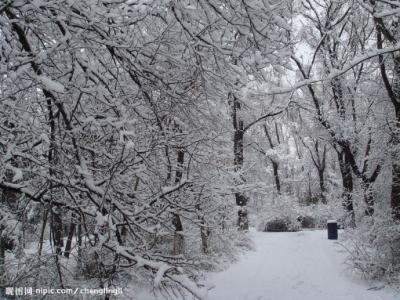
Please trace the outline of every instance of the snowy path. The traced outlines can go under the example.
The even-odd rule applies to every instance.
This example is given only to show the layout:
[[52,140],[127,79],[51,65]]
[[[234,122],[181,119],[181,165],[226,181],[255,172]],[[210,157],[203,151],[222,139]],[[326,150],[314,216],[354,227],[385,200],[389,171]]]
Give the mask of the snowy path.
[[216,286],[209,293],[210,300],[400,300],[400,295],[387,289],[375,290],[368,290],[369,286],[364,282],[348,273],[346,266],[343,264],[346,254],[336,242],[327,240],[326,231],[306,231],[294,233],[264,233],[252,231],[256,248],[255,252],[248,252],[242,257],[239,262],[233,265],[226,271],[209,275],[208,281]]

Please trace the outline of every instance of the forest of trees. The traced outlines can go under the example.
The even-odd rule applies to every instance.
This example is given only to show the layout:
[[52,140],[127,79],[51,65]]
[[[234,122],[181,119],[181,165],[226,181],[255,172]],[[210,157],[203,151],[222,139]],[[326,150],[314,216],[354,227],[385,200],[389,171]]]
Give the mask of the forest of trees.
[[339,218],[356,247],[352,254],[354,267],[374,278],[382,278],[399,284],[400,263],[400,0],[80,0],[2,0],[0,4],[0,286],[40,286],[74,287],[86,282],[93,287],[125,287],[149,281],[163,296],[190,294],[201,300],[206,296],[201,277],[204,271],[216,269],[222,262],[233,258],[240,247],[247,247],[246,230],[268,215],[279,214],[296,218],[306,209],[313,218]]

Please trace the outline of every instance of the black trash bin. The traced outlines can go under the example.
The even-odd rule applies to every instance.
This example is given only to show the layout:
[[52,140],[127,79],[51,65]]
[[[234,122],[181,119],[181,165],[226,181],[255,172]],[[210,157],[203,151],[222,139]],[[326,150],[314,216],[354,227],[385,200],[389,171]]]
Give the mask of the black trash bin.
[[328,238],[330,240],[337,240],[338,238],[338,228],[337,221],[335,220],[330,220],[327,222]]

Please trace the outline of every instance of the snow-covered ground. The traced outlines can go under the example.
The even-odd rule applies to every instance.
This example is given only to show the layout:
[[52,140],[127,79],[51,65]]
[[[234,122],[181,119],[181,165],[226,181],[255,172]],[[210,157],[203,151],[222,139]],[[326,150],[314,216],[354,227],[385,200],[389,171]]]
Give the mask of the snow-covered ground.
[[[210,300],[400,300],[400,294],[387,288],[383,288],[382,284],[371,284],[357,277],[344,262],[347,254],[336,241],[327,240],[327,231],[306,231],[291,233],[264,233],[251,230],[256,249],[243,255],[238,262],[225,271],[218,273],[209,274],[207,281],[214,286],[209,293]],[[138,300],[150,300],[155,298],[148,295],[138,294]]]

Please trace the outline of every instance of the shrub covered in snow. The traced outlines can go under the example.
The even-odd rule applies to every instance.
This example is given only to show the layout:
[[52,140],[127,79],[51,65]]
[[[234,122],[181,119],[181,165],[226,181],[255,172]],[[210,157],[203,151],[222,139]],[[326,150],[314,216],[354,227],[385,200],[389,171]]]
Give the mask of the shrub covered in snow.
[[357,228],[347,232],[345,246],[349,253],[348,262],[366,278],[371,279],[382,279],[394,285],[400,286],[400,225],[386,218],[375,218],[364,218]]
[[299,221],[302,228],[308,229],[315,228],[316,226],[316,219],[314,217],[307,215],[303,215],[298,217],[298,221]]
[[322,229],[326,227],[327,220],[332,219],[343,219],[343,210],[341,206],[333,201],[327,204],[303,205],[297,202],[293,197],[281,196],[272,203],[266,204],[257,212],[257,229],[260,231],[296,231],[302,228],[307,229],[317,228]]
[[267,221],[263,230],[263,231],[272,232],[282,232],[295,231],[299,230],[300,226],[298,225],[300,225],[296,220],[295,222],[287,217],[282,217],[284,218],[278,218]]

